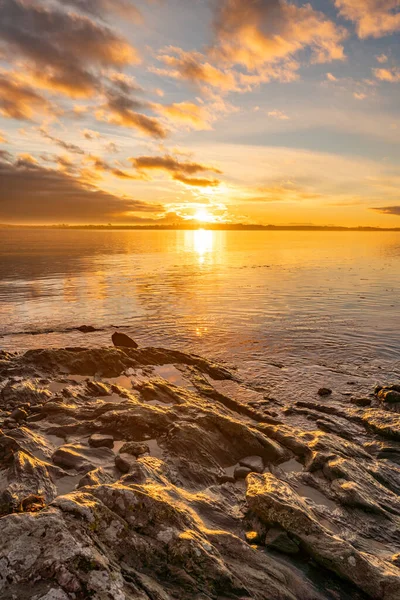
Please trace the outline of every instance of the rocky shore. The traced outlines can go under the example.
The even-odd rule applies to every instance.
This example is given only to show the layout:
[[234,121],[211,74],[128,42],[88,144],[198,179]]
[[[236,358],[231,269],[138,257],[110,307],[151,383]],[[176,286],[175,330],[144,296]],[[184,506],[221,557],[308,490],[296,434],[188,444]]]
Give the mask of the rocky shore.
[[384,382],[366,394],[338,399],[330,388],[316,388],[313,398],[291,397],[275,403],[259,385],[255,390],[234,371],[200,357],[166,349],[129,347],[97,349],[74,348],[28,351],[25,355],[0,352],[0,599],[5,600],[190,600],[224,599],[251,600],[399,600],[400,591],[400,385]]

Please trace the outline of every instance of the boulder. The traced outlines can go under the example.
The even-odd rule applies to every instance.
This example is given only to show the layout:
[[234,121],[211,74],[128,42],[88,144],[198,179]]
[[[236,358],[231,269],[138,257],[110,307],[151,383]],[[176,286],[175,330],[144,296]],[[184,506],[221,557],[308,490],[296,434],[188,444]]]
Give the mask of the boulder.
[[137,457],[150,452],[149,446],[144,442],[127,442],[122,446],[120,450],[120,454],[129,454],[133,456]]
[[112,449],[114,444],[114,438],[112,435],[100,434],[93,434],[89,439],[89,445],[94,448],[106,447]]
[[323,387],[318,390],[318,394],[321,398],[322,397],[328,396],[332,394],[332,390],[328,388]]
[[249,456],[239,461],[239,465],[245,467],[249,468],[252,472],[261,473],[264,471],[264,463],[261,457],[259,456]]
[[129,472],[136,464],[136,459],[130,454],[118,454],[115,458],[115,465],[118,469],[120,472],[125,474]]
[[112,341],[114,345],[114,346],[118,347],[131,348],[138,348],[138,344],[131,338],[125,334],[119,332],[115,332],[112,336]]

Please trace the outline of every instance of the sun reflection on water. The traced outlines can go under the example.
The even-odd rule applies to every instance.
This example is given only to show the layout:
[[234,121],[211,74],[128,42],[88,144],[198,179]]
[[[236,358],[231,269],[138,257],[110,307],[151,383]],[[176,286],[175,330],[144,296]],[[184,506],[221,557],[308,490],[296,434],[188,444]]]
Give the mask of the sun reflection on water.
[[202,265],[205,261],[206,255],[211,253],[214,249],[215,243],[215,232],[210,230],[200,229],[197,230],[184,232],[187,234],[186,239],[186,243],[187,247],[192,247],[194,251],[198,256],[198,262]]

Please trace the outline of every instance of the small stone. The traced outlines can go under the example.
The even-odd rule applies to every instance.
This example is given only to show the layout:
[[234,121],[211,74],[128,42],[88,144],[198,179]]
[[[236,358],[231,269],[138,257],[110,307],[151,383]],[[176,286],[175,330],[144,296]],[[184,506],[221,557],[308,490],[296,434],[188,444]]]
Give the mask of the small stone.
[[323,387],[318,390],[318,394],[321,398],[322,397],[328,396],[332,394],[332,390],[328,388]]
[[115,464],[119,471],[123,473],[128,473],[134,466],[136,462],[135,458],[131,455],[129,454],[118,454],[115,458]]
[[132,455],[136,457],[150,452],[149,446],[147,444],[139,442],[127,442],[122,446],[120,450],[120,454],[128,454]]
[[264,469],[264,464],[262,458],[259,456],[249,456],[239,461],[239,465],[251,469],[252,472],[263,473]]
[[351,401],[351,403],[357,406],[363,407],[370,406],[371,404],[371,399],[369,398],[352,398]]
[[77,330],[83,333],[87,333],[96,332],[97,330],[93,326],[83,325],[81,326],[76,328]]
[[89,439],[89,445],[94,448],[105,447],[112,449],[114,444],[114,439],[112,435],[100,434],[93,434]]
[[235,482],[235,478],[233,476],[225,474],[226,475],[222,475],[219,479],[219,483],[221,484],[228,483],[233,483]]
[[240,479],[244,479],[253,471],[247,467],[242,466],[238,466],[235,468],[234,475],[234,476],[236,480]]
[[11,414],[11,418],[18,422],[20,422],[26,420],[28,416],[28,413],[24,410],[21,408],[16,408]]
[[138,348],[138,344],[131,338],[123,333],[116,332],[112,335],[112,339],[114,346],[119,347],[134,348]]
[[265,541],[265,545],[269,548],[276,550],[285,554],[294,554],[298,553],[299,549],[298,545],[291,539],[285,531],[278,528],[271,528],[267,533]]

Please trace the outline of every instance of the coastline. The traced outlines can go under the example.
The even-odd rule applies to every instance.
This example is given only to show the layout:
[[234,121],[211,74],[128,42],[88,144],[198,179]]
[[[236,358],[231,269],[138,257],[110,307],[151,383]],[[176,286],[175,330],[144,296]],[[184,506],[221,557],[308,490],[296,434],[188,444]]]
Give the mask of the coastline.
[[1,482],[0,557],[7,577],[0,576],[0,597],[56,600],[111,597],[116,599],[231,598],[378,599],[395,600],[400,592],[400,552],[398,536],[400,521],[400,414],[396,388],[341,397],[332,390],[314,389],[312,397],[269,397],[268,390],[243,381],[238,372],[196,356],[158,348],[109,348],[34,349],[22,355],[0,351],[0,428]]

